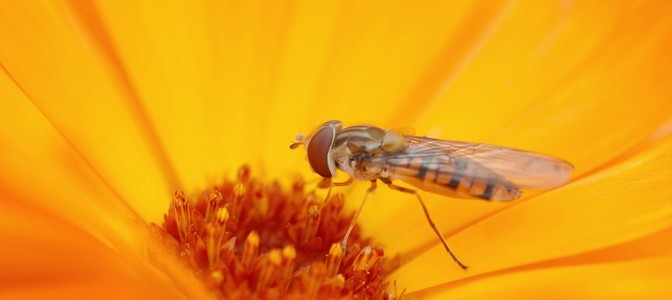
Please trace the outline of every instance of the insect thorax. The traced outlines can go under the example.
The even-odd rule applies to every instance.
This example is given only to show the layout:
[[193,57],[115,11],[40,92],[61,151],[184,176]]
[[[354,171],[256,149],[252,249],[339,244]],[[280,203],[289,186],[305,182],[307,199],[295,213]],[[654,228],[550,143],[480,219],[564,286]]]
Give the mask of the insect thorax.
[[337,167],[355,178],[359,180],[370,180],[385,176],[386,170],[385,157],[393,153],[402,152],[407,145],[403,136],[394,132],[371,126],[352,126],[344,129],[337,133],[332,149],[332,155]]

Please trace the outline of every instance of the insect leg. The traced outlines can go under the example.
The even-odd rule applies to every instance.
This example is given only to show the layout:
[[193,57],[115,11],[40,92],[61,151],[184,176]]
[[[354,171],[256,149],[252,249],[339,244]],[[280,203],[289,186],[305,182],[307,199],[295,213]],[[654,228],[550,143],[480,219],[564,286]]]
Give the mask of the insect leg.
[[329,184],[327,195],[324,202],[323,200],[323,206],[326,205],[326,204],[329,199],[333,187],[342,186],[347,186],[353,183],[354,181],[355,180],[351,177],[349,177],[348,180],[347,180],[343,182],[336,182],[330,181],[330,179],[326,179],[324,180],[329,180]]
[[387,178],[381,178],[381,182],[382,181],[390,188],[398,191],[415,195],[419,201],[422,207],[426,217],[431,227],[439,238],[445,249],[449,253],[452,258],[462,269],[466,270],[469,266],[464,265],[454,254],[450,249],[447,244],[443,236],[440,232],[438,228],[432,220],[429,214],[429,212],[419,194],[416,190],[410,189],[400,186],[393,184],[391,180]]
[[342,251],[344,257],[346,253],[347,242],[350,234],[354,227],[356,223],[356,221],[363,208],[367,198],[370,194],[374,192],[377,187],[377,184],[375,179],[371,181],[371,185],[367,191],[363,200],[359,208],[354,215],[350,225],[344,236],[342,243]]
[[318,184],[318,188],[328,188],[327,194],[324,201],[320,204],[317,210],[315,210],[315,213],[320,212],[324,206],[326,206],[330,198],[330,197],[333,187],[343,186],[347,186],[353,183],[354,179],[350,176],[349,179],[343,182],[332,182],[330,178],[323,178],[321,182],[319,183]]

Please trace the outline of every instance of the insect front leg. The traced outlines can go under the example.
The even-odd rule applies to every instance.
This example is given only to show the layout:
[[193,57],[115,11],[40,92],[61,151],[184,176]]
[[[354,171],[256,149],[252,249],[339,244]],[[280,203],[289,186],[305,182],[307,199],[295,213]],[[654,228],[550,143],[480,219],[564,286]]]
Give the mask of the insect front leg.
[[323,206],[326,205],[327,201],[328,201],[332,191],[333,187],[343,186],[347,186],[353,183],[354,179],[350,176],[347,181],[341,182],[335,182],[331,181],[331,178],[324,178],[318,185],[318,187],[323,188],[328,188],[327,196],[326,196]]
[[447,244],[443,236],[438,228],[432,220],[430,216],[429,212],[419,194],[416,190],[411,189],[400,186],[393,184],[389,178],[380,178],[382,182],[386,184],[390,188],[401,192],[415,195],[419,201],[422,207],[426,217],[431,227],[439,238],[445,249],[449,253],[452,258],[462,269],[466,270],[469,266],[464,265],[454,254],[450,249]]
[[356,223],[356,221],[363,208],[367,198],[370,194],[374,192],[377,187],[377,183],[376,179],[372,179],[374,180],[371,180],[371,185],[367,191],[363,200],[359,208],[354,215],[350,225],[344,236],[342,243],[342,249],[343,257],[345,256],[347,247],[347,242],[350,234],[354,227]]
[[341,182],[335,182],[331,181],[331,178],[324,178],[318,183],[317,187],[320,188],[325,189],[323,188],[328,188],[327,194],[324,201],[319,205],[318,209],[316,209],[314,213],[320,212],[324,206],[326,206],[330,198],[330,197],[333,187],[343,186],[347,186],[353,183],[354,179],[350,176],[347,181]]

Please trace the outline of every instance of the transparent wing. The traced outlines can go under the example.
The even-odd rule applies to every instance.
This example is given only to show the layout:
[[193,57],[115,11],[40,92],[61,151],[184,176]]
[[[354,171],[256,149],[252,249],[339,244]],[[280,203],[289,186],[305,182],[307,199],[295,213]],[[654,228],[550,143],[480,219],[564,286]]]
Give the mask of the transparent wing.
[[564,184],[569,178],[574,168],[571,164],[563,160],[552,156],[513,149],[499,146],[484,144],[442,140],[415,136],[405,136],[409,147],[402,153],[393,154],[385,158],[385,163],[398,168],[419,168],[412,161],[423,163],[437,170],[441,173],[462,176],[479,180],[504,180],[521,188],[536,189],[543,189],[552,188]]

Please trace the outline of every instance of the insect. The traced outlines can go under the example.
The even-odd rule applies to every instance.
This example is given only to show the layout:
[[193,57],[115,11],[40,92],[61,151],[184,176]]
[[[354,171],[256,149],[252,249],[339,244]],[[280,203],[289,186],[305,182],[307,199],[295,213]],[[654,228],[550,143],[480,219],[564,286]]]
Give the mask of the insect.
[[[430,225],[453,260],[463,269],[467,268],[449,248],[443,236],[432,220],[428,211],[417,190],[397,185],[393,182],[399,180],[421,190],[456,198],[468,198],[495,201],[506,201],[518,199],[521,195],[521,189],[548,189],[563,185],[569,178],[574,166],[564,160],[547,155],[523,151],[494,145],[444,140],[402,134],[395,131],[371,126],[356,126],[344,127],[340,121],[333,120],[324,123],[314,132],[305,138],[299,135],[290,148],[294,149],[303,144],[305,146],[307,159],[312,169],[328,183],[330,193],[332,187],[351,184],[355,180],[369,180],[371,184],[343,239],[342,248],[344,254],[348,237],[365,202],[368,195],[376,189],[378,180],[394,190],[415,195],[419,201]],[[351,176],[346,182],[333,182],[332,178],[336,176],[337,168]]]

